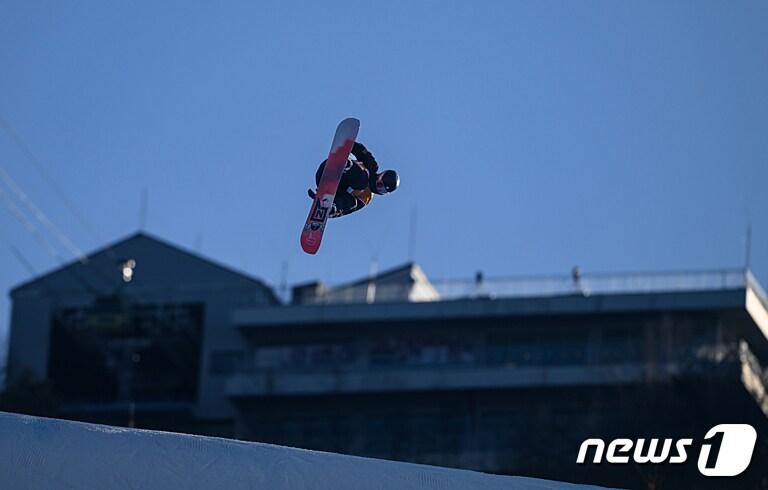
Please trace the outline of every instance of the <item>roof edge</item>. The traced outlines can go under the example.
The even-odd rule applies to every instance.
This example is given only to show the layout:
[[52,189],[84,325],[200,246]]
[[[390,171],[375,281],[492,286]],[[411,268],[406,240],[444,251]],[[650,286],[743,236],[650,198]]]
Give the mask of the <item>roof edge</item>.
[[[155,242],[163,246],[173,249],[197,260],[205,262],[219,269],[229,273],[238,275],[250,281],[267,290],[272,299],[276,303],[281,303],[274,291],[265,281],[229,266],[223,264],[213,259],[208,258],[174,243],[142,230],[138,230],[122,238],[115,240],[104,245],[85,255],[87,259],[107,252],[113,248],[126,242],[139,238],[145,238]],[[47,277],[76,265],[81,262],[76,259],[60,265],[47,272],[45,272],[14,287],[9,291],[9,295],[12,299],[17,294],[27,288],[42,281]]]

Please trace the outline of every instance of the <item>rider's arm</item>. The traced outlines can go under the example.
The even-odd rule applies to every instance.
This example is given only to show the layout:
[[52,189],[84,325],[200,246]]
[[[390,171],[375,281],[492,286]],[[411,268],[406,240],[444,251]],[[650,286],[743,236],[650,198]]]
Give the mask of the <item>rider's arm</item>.
[[351,152],[355,157],[358,161],[362,162],[364,166],[368,169],[370,174],[372,175],[378,172],[378,164],[375,159],[371,152],[362,144],[358,142],[355,142]]

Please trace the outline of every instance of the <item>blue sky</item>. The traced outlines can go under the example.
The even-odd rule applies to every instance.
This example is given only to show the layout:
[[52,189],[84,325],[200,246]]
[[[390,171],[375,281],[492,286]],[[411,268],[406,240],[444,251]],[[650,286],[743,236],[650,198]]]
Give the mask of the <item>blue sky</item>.
[[[408,260],[410,218],[417,214],[414,257],[433,279],[468,277],[480,268],[489,276],[568,272],[576,263],[586,272],[699,269],[742,266],[746,225],[753,223],[753,270],[764,285],[768,283],[768,28],[768,2],[506,2],[405,2],[6,2],[0,4],[0,113],[36,157],[36,166],[6,132],[0,132],[0,166],[80,249],[89,251],[137,230],[142,191],[148,192],[147,231],[277,284],[285,262],[289,284],[316,278],[332,283],[365,275],[374,256],[382,269]],[[362,119],[360,137],[384,167],[397,168],[403,188],[357,214],[331,223],[318,257],[304,255],[297,240],[310,203],[306,195],[317,165],[327,154],[336,123],[348,115]],[[31,275],[10,250],[15,246],[39,273],[54,268],[58,263],[4,207],[0,211],[0,329],[9,321],[6,291]]]

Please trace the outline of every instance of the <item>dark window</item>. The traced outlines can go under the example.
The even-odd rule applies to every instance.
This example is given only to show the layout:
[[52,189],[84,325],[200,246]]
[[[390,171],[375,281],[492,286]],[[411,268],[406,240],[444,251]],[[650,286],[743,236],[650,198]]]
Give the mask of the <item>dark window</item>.
[[49,376],[56,394],[64,401],[79,402],[175,401],[195,401],[197,390],[204,308],[202,304],[130,305],[119,297],[101,298],[91,307],[62,309],[54,312],[52,319]]
[[220,351],[211,353],[209,373],[213,376],[224,376],[233,374],[241,369],[242,367],[244,357],[242,352],[238,351]]

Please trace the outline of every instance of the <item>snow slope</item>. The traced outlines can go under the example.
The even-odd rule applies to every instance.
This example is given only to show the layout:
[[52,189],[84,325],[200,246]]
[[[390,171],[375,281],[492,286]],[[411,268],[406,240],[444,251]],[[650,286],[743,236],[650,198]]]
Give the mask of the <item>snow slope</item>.
[[4,489],[185,489],[266,489],[270,490],[325,489],[524,489],[536,490],[590,488],[582,486],[528,478],[496,476],[475,472],[371,459],[232,440],[112,427],[4,413],[0,412],[0,487]]

